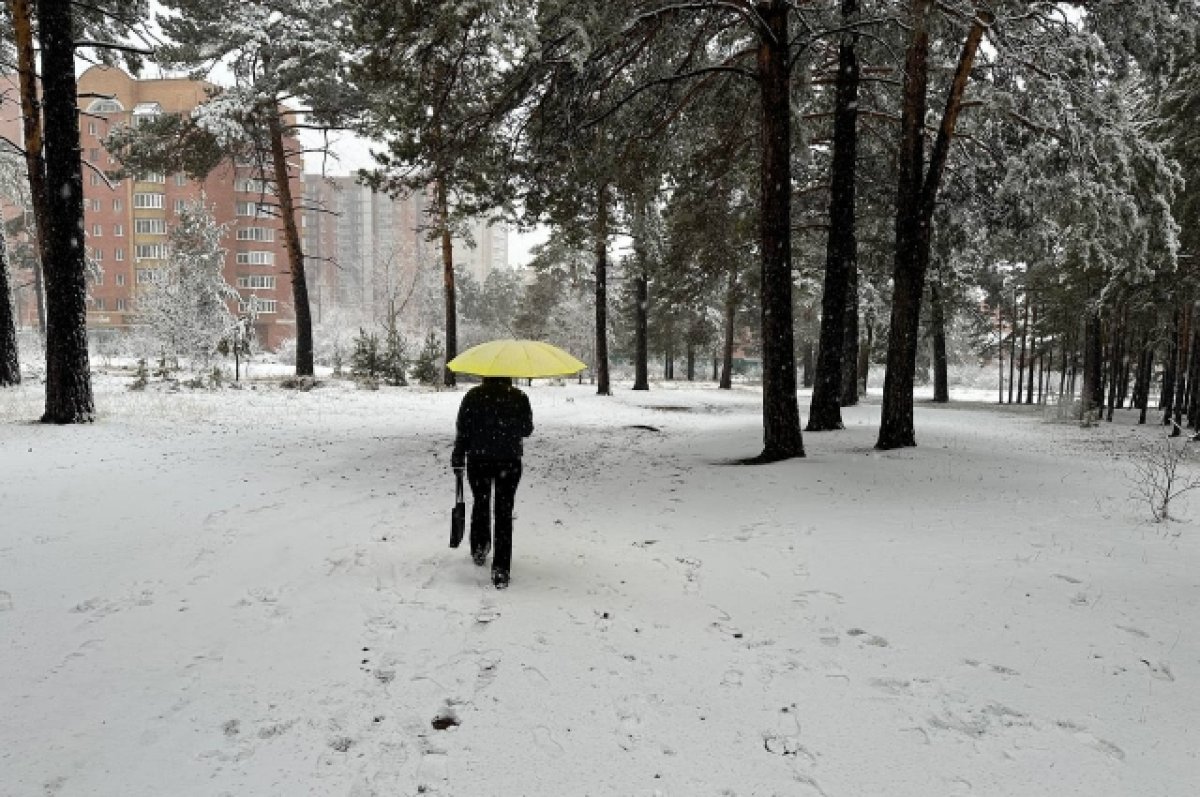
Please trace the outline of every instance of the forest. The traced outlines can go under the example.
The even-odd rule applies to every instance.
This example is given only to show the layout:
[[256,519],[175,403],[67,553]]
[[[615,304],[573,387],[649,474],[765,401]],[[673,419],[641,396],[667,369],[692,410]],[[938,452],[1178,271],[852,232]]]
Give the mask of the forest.
[[[467,0],[463,2],[112,0],[8,0],[4,21],[6,67],[18,76],[19,95],[3,98],[22,117],[23,141],[17,144],[33,213],[46,354],[44,423],[71,424],[94,419],[86,320],[87,286],[76,73],[82,62],[112,63],[210,79],[218,88],[195,114],[118,131],[106,142],[124,169],[204,174],[225,158],[257,159],[283,225],[296,322],[295,374],[314,373],[314,335],[296,199],[288,188],[298,131],[351,132],[375,143],[375,165],[359,179],[394,196],[425,190],[432,197],[429,235],[441,242],[443,319],[437,342],[448,361],[458,350],[458,317],[463,311],[450,240],[465,218],[483,215],[550,232],[504,325],[525,337],[549,336],[547,307],[574,291],[577,309],[594,315],[590,352],[597,393],[609,395],[613,314],[625,318],[636,391],[648,388],[650,354],[718,361],[717,380],[729,386],[735,336],[752,327],[762,366],[763,463],[805,456],[803,434],[842,428],[842,408],[858,403],[871,361],[886,365],[877,449],[916,446],[912,389],[931,374],[936,402],[948,401],[948,336],[969,340],[970,355],[999,370],[999,402],[1032,402],[1051,395],[1087,423],[1128,405],[1179,433],[1200,426],[1200,320],[1195,313],[1199,202],[1200,8],[1195,0],[968,1],[964,0]],[[0,263],[0,386],[21,380],[7,263]],[[801,362],[813,395],[803,430],[797,394]],[[631,244],[615,263],[617,240]]]

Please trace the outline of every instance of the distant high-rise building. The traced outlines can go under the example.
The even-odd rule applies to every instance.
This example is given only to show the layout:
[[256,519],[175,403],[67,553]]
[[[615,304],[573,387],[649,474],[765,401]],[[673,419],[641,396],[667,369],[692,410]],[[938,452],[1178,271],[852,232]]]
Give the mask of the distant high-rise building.
[[[207,98],[208,83],[186,79],[138,79],[115,67],[93,66],[78,77],[82,158],[83,162],[84,227],[89,257],[99,266],[100,276],[90,284],[87,320],[92,335],[126,330],[137,324],[137,296],[153,284],[166,255],[169,229],[185,204],[202,200],[220,224],[227,224],[225,278],[242,295],[233,310],[244,313],[253,307],[256,314],[255,328],[258,345],[272,349],[295,333],[290,271],[272,180],[257,165],[230,162],[222,164],[203,181],[193,181],[181,174],[142,174],[120,181],[109,181],[104,174],[118,167],[101,142],[117,125],[134,125],[163,113],[188,114]],[[8,113],[0,122],[1,131],[14,140],[20,139],[20,119]],[[299,144],[291,139],[288,147],[297,153],[292,179],[294,196],[301,196]]]
[[[369,318],[384,319],[392,300],[403,300],[420,274],[434,270],[441,275],[441,245],[427,237],[429,198],[418,192],[403,198],[393,198],[358,183],[354,177],[305,174],[304,248],[309,260],[310,288],[316,321],[333,309],[346,310]],[[490,224],[482,218],[470,224],[471,243],[455,237],[453,258],[457,269],[482,283],[492,270],[508,268],[508,230],[503,224]]]

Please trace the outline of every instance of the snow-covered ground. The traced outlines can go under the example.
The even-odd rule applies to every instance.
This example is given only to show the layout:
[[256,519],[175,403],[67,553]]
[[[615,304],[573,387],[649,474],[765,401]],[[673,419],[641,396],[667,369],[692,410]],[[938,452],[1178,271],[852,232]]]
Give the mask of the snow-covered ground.
[[536,423],[518,496],[512,588],[497,592],[464,551],[447,549],[452,425],[462,391],[362,390],[334,381],[314,390],[126,391],[129,377],[96,377],[99,422],[83,427],[40,426],[41,385],[0,390],[0,794],[147,797],[295,795],[702,795],[1194,797],[1200,783],[1200,501],[1174,507],[1186,520],[1158,526],[1130,495],[1129,454],[1160,430],[1119,422],[1090,429],[1046,421],[1041,411],[966,403],[917,407],[918,449],[874,452],[878,405],[848,409],[846,432],[805,435],[809,458],[759,467],[732,463],[761,449],[760,393],[667,385],[600,398],[586,385],[530,387]]

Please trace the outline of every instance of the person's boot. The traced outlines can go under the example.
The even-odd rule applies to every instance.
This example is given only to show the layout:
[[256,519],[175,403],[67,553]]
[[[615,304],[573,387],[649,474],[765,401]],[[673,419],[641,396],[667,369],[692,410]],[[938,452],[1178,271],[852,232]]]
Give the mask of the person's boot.
[[471,555],[474,564],[478,566],[483,566],[486,562],[487,557],[490,550],[490,543],[482,547],[478,547],[472,546]]
[[510,579],[509,572],[505,570],[493,568],[492,573],[492,580],[496,589],[505,589],[508,587]]

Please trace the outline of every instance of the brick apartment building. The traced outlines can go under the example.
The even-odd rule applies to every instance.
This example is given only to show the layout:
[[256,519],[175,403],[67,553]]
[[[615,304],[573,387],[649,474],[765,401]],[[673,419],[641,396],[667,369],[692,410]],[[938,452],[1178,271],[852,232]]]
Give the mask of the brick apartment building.
[[[243,297],[235,311],[244,311],[252,300],[257,309],[256,336],[258,345],[271,350],[296,334],[289,268],[282,223],[274,206],[271,185],[255,165],[226,162],[201,181],[191,181],[181,174],[147,174],[112,183],[103,174],[118,167],[101,143],[111,129],[162,113],[189,113],[207,98],[208,83],[183,78],[137,79],[117,67],[93,66],[78,77],[86,236],[89,254],[102,273],[90,286],[87,318],[91,339],[126,331],[137,324],[137,295],[148,288],[162,264],[170,226],[184,205],[202,198],[219,224],[227,225],[225,278]],[[332,310],[346,309],[364,319],[383,319],[390,296],[410,285],[418,269],[441,270],[440,249],[423,231],[429,199],[420,193],[397,200],[358,184],[353,177],[302,176],[298,154],[292,175],[292,194],[302,206],[299,216],[313,320],[319,324]],[[479,220],[470,226],[474,247],[456,238],[454,257],[459,268],[482,282],[493,269],[508,267],[508,229]],[[36,302],[28,272],[15,281],[19,323],[29,328],[37,323]],[[0,134],[15,142],[22,140],[19,107],[14,101],[0,103]],[[7,97],[17,97],[15,76],[4,76]],[[299,153],[299,143],[291,139],[286,146]]]
[[[101,143],[111,129],[163,113],[189,113],[206,98],[207,83],[182,78],[137,79],[118,68],[93,66],[78,78],[85,231],[89,255],[100,268],[101,276],[90,284],[87,318],[91,338],[127,330],[136,324],[137,295],[151,285],[165,258],[168,228],[186,203],[202,200],[220,224],[227,224],[225,278],[243,297],[232,310],[245,313],[252,301],[257,311],[255,329],[258,346],[271,349],[295,334],[290,274],[281,221],[273,204],[272,189],[256,166],[224,163],[203,181],[192,181],[180,174],[146,174],[112,183],[103,175],[117,165]],[[21,135],[19,115],[8,104],[0,121],[0,133],[17,142]],[[29,296],[18,297],[22,323],[37,322]],[[292,185],[294,197],[302,195],[298,154]],[[300,151],[294,140],[289,148]]]

